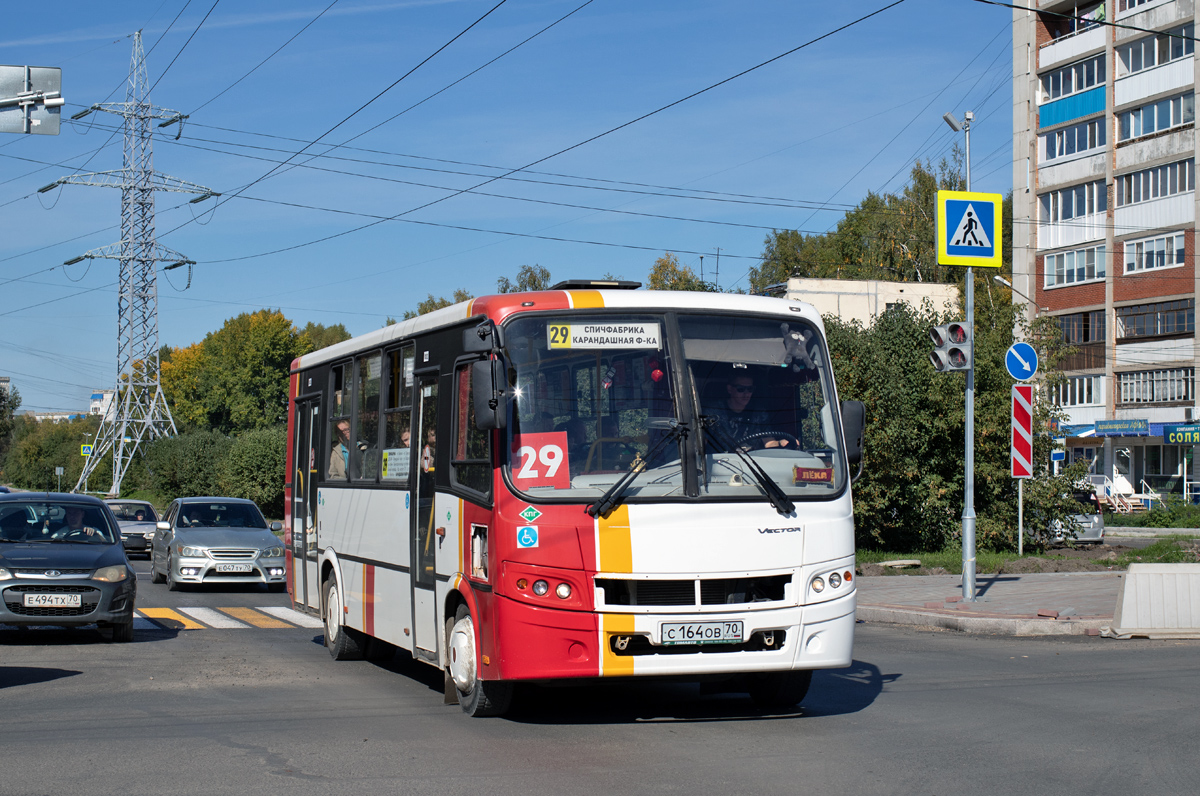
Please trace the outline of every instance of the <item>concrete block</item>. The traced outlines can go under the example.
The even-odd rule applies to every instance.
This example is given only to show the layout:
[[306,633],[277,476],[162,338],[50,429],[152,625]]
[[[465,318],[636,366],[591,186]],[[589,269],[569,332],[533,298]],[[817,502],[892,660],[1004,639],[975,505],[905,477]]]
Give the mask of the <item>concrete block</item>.
[[1059,612],[1055,610],[1049,609],[1039,609],[1036,616],[1041,617],[1055,619],[1059,617]]
[[1102,635],[1113,638],[1147,637],[1152,638],[1200,638],[1200,564],[1131,564],[1120,585],[1112,627],[1102,628]]

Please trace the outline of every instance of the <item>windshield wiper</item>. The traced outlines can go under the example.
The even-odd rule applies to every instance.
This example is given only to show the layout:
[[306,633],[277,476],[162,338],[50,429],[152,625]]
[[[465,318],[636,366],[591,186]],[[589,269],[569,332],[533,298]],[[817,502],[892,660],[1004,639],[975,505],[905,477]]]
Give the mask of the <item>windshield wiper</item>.
[[586,508],[587,513],[594,518],[609,512],[619,504],[625,492],[635,479],[649,464],[668,442],[686,437],[688,430],[687,425],[673,418],[663,420],[654,420],[649,423],[649,427],[655,429],[669,429],[647,453],[641,465],[636,464],[604,493],[599,500]]
[[715,416],[700,416],[701,427],[713,440],[737,455],[742,461],[763,490],[775,509],[782,515],[791,514],[795,509],[794,504],[774,479],[770,477],[754,459],[745,452],[742,448],[719,423]]

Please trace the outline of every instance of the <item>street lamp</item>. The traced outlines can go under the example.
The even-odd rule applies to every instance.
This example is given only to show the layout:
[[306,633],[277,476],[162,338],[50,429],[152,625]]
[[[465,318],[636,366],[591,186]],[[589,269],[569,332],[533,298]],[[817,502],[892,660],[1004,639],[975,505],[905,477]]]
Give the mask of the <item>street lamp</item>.
[[[966,373],[964,480],[964,506],[962,518],[963,573],[961,586],[963,602],[972,603],[976,601],[975,587],[976,563],[976,523],[977,517],[974,504],[974,404],[975,376],[973,362]],[[970,128],[974,118],[973,112],[965,111],[964,120],[961,124],[951,112],[943,114],[944,121],[956,132],[965,132],[966,191],[971,192]],[[974,281],[973,268],[968,266],[966,280],[966,326],[973,331],[974,323]]]
[[993,280],[998,283],[1009,288],[1013,292],[1017,294],[1023,298],[1037,310],[1044,312],[1049,312],[1049,308],[1040,306],[1030,297],[1014,287],[1008,280],[997,274],[993,276]]

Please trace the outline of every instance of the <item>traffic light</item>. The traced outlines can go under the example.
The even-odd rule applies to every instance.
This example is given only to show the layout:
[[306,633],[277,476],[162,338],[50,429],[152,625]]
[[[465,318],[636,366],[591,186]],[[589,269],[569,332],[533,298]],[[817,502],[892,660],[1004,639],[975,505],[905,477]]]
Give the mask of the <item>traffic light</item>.
[[935,370],[941,372],[972,369],[972,336],[970,327],[966,323],[954,322],[930,328],[929,335],[935,347],[930,354],[930,360]]

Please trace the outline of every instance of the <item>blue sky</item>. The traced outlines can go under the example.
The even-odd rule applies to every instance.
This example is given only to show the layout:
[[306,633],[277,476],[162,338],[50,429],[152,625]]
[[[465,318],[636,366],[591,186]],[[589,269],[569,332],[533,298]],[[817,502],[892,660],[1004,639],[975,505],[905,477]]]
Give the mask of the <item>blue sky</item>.
[[[243,77],[325,9],[332,0],[57,2],[10,5],[0,37],[0,64],[61,66],[66,104],[60,136],[0,136],[0,375],[10,375],[27,409],[82,410],[91,389],[115,383],[117,262],[97,259],[62,267],[63,261],[119,239],[119,190],[76,186],[35,193],[62,175],[121,168],[119,117],[97,113],[75,123],[68,116],[97,101],[123,102],[134,30],[142,29],[154,105],[191,115],[178,141],[169,127],[154,139],[155,170],[227,195],[195,206],[183,194],[157,194],[159,242],[197,261],[189,289],[183,267],[159,277],[161,343],[188,346],[240,312],[279,307],[294,322],[344,323],[355,335],[377,328],[425,298],[463,288],[482,296],[526,264],[541,264],[557,279],[613,274],[643,281],[655,258],[669,250],[712,280],[720,249],[719,283],[742,285],[771,228],[825,231],[869,191],[901,189],[914,157],[941,159],[960,138],[940,118],[945,111],[977,113],[972,139],[974,189],[1004,193],[1011,188],[1011,11],[967,0],[910,0],[710,91],[471,193],[455,193],[604,133],[815,39],[888,4],[773,0],[596,0],[467,79],[411,108],[584,4],[585,0],[509,0],[399,83],[399,79],[485,14],[499,0],[342,0],[250,75]],[[273,175],[232,196],[361,108],[358,113]],[[404,219],[354,229],[402,213]]]

